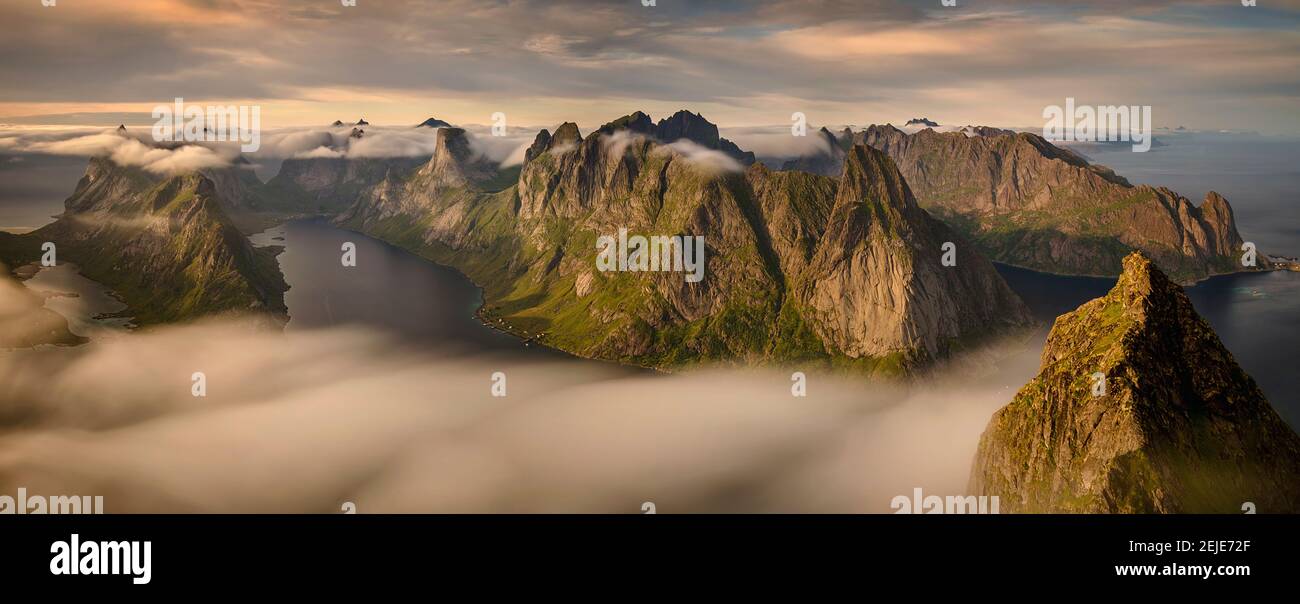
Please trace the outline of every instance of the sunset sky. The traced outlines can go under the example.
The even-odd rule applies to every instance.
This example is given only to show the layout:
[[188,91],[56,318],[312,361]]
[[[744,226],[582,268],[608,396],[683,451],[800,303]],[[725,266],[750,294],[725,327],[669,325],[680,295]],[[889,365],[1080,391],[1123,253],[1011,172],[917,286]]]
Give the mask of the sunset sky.
[[359,0],[354,8],[335,0],[61,0],[47,8],[38,0],[1,0],[0,123],[85,125],[148,124],[151,107],[181,96],[191,103],[260,104],[264,127],[312,125],[364,117],[374,124],[414,124],[432,115],[456,124],[486,124],[492,112],[505,112],[511,125],[549,125],[570,119],[587,128],[641,108],[657,118],[688,107],[729,128],[788,123],[792,112],[802,111],[813,124],[868,124],[925,116],[945,124],[1042,125],[1042,109],[1074,96],[1080,104],[1151,105],[1156,126],[1300,133],[1300,0],[1259,0],[1256,7],[1242,7],[1239,0],[1160,0],[1024,1],[958,0],[958,7],[942,7],[940,0],[660,0],[651,8],[636,0]]

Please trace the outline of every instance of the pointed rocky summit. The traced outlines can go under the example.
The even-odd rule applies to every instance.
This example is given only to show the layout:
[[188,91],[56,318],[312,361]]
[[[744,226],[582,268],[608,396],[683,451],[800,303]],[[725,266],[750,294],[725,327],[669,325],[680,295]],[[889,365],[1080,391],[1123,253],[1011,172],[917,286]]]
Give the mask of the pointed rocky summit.
[[1049,336],[1038,375],[1021,389],[1013,401],[993,416],[980,441],[971,476],[971,489],[978,495],[997,495],[1004,512],[1117,513],[1239,513],[1248,501],[1261,513],[1300,512],[1300,436],[1274,411],[1255,382],[1239,366],[1205,320],[1197,314],[1186,294],[1140,253],[1134,253],[1123,259],[1123,273],[1110,293],[1058,318]]

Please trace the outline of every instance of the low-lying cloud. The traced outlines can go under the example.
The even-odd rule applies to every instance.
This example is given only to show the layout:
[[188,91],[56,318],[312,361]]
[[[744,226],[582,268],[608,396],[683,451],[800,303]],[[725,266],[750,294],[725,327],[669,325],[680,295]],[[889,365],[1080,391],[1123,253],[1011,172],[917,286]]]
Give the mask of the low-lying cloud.
[[120,134],[115,131],[55,130],[11,131],[0,135],[0,151],[11,153],[25,153],[79,156],[107,156],[120,165],[141,168],[158,175],[173,175],[203,169],[229,166],[238,155],[238,144],[171,145],[167,146],[153,145],[139,135]]
[[723,152],[705,147],[687,139],[683,139],[656,147],[654,152],[667,153],[672,153],[684,158],[687,162],[709,171],[716,172],[741,172],[745,169],[737,160]]
[[[640,512],[642,502],[654,502],[659,512],[890,512],[889,500],[918,486],[937,494],[963,494],[976,441],[992,411],[1011,399],[1008,385],[936,382],[910,390],[810,375],[807,398],[792,397],[788,372],[717,370],[670,376],[633,373],[594,361],[538,362],[503,356],[443,356],[407,349],[385,336],[359,327],[254,334],[212,323],[158,329],[74,347],[0,352],[0,492],[103,495],[108,512],[337,512],[346,500],[363,512]],[[207,397],[191,397],[191,374],[206,373]],[[492,374],[506,374],[507,397],[491,396]]]
[[[828,142],[819,133],[816,127],[809,126],[804,136],[794,136],[790,125],[775,125],[734,128],[721,128],[722,135],[735,143],[744,150],[754,152],[758,158],[783,159],[829,153],[831,150]],[[833,128],[829,129],[838,136],[840,130]]]
[[[159,145],[153,143],[147,128],[131,128],[123,132],[105,129],[81,129],[19,128],[0,132],[0,153],[81,156],[105,156],[124,166],[139,167],[159,175],[173,175],[195,170],[230,166],[241,156],[238,144],[226,142],[203,142]],[[354,126],[328,128],[288,128],[263,131],[259,151],[241,154],[252,163],[275,163],[283,159],[329,157],[367,159],[410,157],[431,157],[437,148],[437,129],[394,126],[363,126],[361,136],[352,136]],[[510,128],[504,136],[493,136],[488,127],[472,126],[466,129],[471,148],[478,154],[505,167],[522,163],[524,153],[538,131],[522,128]]]

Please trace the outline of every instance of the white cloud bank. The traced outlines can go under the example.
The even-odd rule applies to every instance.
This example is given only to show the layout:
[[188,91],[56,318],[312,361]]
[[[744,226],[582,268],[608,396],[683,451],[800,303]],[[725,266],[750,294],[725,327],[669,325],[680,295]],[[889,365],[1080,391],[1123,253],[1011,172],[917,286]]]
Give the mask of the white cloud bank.
[[[147,129],[135,128],[123,133],[114,130],[20,128],[0,132],[0,152],[14,154],[41,154],[83,156],[108,156],[121,165],[143,168],[158,174],[170,175],[198,169],[230,166],[240,155],[237,143],[208,142],[160,146],[153,143]],[[437,128],[363,126],[361,137],[351,137],[353,125],[334,128],[292,128],[263,131],[261,147],[257,152],[242,155],[252,162],[293,158],[333,157],[367,159],[432,156],[437,146]],[[510,129],[505,136],[492,136],[487,127],[469,127],[467,133],[471,146],[477,153],[503,166],[518,165],[537,131],[521,128]]]
[[[80,347],[0,353],[0,493],[67,494],[103,495],[108,512],[338,512],[343,501],[355,502],[360,512],[638,512],[643,501],[653,501],[659,512],[890,512],[890,498],[919,487],[936,494],[964,494],[974,446],[992,411],[1008,401],[1013,391],[989,385],[931,383],[910,391],[812,376],[806,398],[791,397],[789,373],[757,371],[712,371],[672,376],[635,374],[591,362],[542,363],[504,357],[439,357],[404,349],[382,335],[356,328],[251,335],[221,324],[199,324],[104,340]],[[207,373],[207,398],[192,398],[190,377],[195,370]],[[491,375],[498,370],[507,374],[507,398],[490,396]]]

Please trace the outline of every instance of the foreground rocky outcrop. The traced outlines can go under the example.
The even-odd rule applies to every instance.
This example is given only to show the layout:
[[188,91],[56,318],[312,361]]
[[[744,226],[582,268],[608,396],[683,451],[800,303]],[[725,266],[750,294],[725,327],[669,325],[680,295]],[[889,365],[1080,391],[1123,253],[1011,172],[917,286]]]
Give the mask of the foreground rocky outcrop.
[[[1277,415],[1251,377],[1241,369],[1178,285],[1169,281],[1146,257],[1136,253],[1124,258],[1122,275],[1111,293],[1058,318],[1047,341],[1039,374],[992,418],[981,439],[972,469],[971,490],[977,495],[999,495],[1002,510],[1012,512],[1129,513],[1241,512],[1243,502],[1253,502],[1261,513],[1300,512],[1300,437]],[[1104,391],[1093,391],[1097,373],[1104,382]]]
[[[683,111],[656,124],[639,111],[583,136],[572,122],[538,135],[515,182],[503,187],[509,173],[492,170],[471,152],[460,129],[442,129],[436,156],[410,174],[392,176],[372,188],[337,221],[459,269],[485,288],[484,318],[498,326],[576,354],[660,368],[674,368],[700,363],[809,363],[891,374],[914,371],[981,339],[1029,324],[1026,308],[973,246],[920,208],[891,159],[868,147],[852,148],[839,178],[771,171],[760,163],[741,170],[746,153],[732,151],[698,115]],[[702,279],[694,283],[675,271],[600,271],[596,265],[598,237],[618,235],[621,229],[633,236],[704,237]],[[941,263],[945,242],[955,245],[958,261],[951,267]],[[695,146],[671,144],[685,138]]]
[[[1121,272],[1121,259],[1134,249],[1144,252],[1175,280],[1186,282],[1217,274],[1249,269],[1241,264],[1242,243],[1230,204],[1219,194],[1210,192],[1200,206],[1164,187],[1134,186],[1104,166],[1095,165],[1068,149],[1055,146],[1038,135],[973,126],[954,132],[939,132],[927,128],[911,134],[889,125],[875,125],[858,132],[844,131],[836,139],[841,149],[860,143],[879,149],[894,159],[923,207],[968,236],[993,260],[1053,273],[1111,276]],[[824,174],[839,169],[841,152],[834,149],[790,162],[786,167]],[[1258,256],[1258,268],[1266,268],[1268,259]]]

